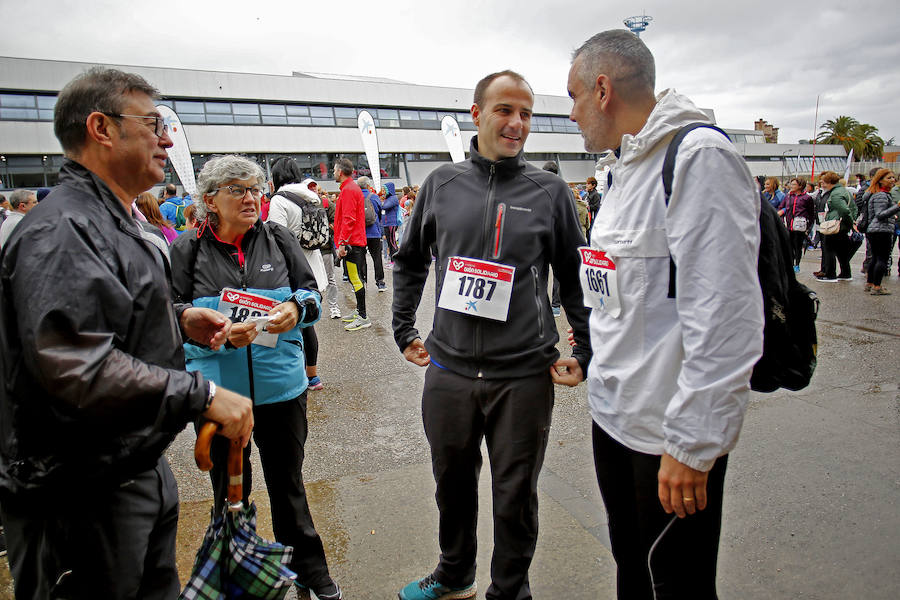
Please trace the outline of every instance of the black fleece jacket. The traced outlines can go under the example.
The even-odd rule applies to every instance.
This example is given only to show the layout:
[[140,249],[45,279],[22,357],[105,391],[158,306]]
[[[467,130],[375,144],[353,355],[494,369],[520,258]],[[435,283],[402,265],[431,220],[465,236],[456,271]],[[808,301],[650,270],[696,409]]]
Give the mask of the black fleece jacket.
[[549,266],[560,283],[561,299],[577,341],[573,354],[586,375],[591,353],[587,322],[589,311],[584,307],[578,272],[580,261],[577,248],[585,243],[567,185],[559,177],[528,164],[520,152],[519,156],[493,162],[478,154],[477,137],[472,140],[469,160],[436,169],[422,185],[399,251],[395,256],[393,314],[394,338],[401,351],[419,335],[414,322],[433,254],[436,256],[436,303],[450,257],[457,256],[491,261],[516,267],[507,321],[502,323],[435,307],[433,328],[424,345],[436,363],[466,377],[503,378],[527,376],[547,369],[560,356],[555,346],[559,339],[547,292]]

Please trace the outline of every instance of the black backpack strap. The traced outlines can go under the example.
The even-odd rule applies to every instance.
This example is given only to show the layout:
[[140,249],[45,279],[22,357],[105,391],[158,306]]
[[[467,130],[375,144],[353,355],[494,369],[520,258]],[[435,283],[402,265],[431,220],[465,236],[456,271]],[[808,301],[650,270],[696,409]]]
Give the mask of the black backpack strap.
[[[686,125],[679,129],[671,141],[668,146],[663,165],[662,176],[665,198],[666,207],[668,207],[672,191],[675,163],[678,147],[687,134],[696,129],[701,128],[707,128],[715,130],[719,132],[730,140],[727,134],[720,128],[715,125],[699,122]],[[676,297],[676,265],[670,253],[669,284],[667,297],[673,299]]]
[[289,284],[293,293],[294,290],[301,289],[301,286],[295,275],[295,271],[290,268],[289,251],[285,246],[283,241],[276,231],[279,226],[291,237],[296,239],[287,228],[271,222],[264,222],[264,229],[268,231],[282,255],[288,268]]
[[275,193],[275,195],[279,195],[290,201],[302,209],[307,207],[310,202],[298,194],[285,190],[280,190]]

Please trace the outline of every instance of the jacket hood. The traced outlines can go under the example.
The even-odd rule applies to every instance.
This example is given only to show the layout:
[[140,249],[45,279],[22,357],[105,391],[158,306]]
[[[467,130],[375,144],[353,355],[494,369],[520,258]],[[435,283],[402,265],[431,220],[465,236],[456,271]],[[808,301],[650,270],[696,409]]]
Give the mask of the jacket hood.
[[387,182],[384,187],[387,189],[388,195],[395,195],[395,184],[391,182]]
[[321,200],[318,195],[310,190],[305,183],[297,183],[285,184],[280,187],[276,193],[276,195],[282,191],[282,190],[293,193],[300,196],[306,200],[314,204],[319,205],[321,204]]
[[687,97],[679,94],[673,89],[667,89],[657,94],[657,102],[642,129],[635,135],[627,134],[623,136],[620,148],[620,159],[622,163],[641,158],[653,147],[685,125],[696,122],[712,123],[707,114],[702,111]]

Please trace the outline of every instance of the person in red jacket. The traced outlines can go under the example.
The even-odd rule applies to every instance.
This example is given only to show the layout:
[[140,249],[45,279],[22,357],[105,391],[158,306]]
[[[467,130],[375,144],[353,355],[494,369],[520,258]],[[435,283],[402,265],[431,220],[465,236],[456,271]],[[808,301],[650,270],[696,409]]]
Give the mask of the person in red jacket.
[[354,289],[357,301],[357,310],[343,320],[347,322],[345,330],[354,331],[370,327],[371,323],[367,317],[365,299],[365,287],[362,276],[366,268],[365,256],[367,244],[365,228],[364,200],[362,190],[351,177],[355,166],[348,158],[340,158],[335,163],[333,171],[335,181],[341,185],[335,215],[335,243],[339,257],[345,259],[349,279]]

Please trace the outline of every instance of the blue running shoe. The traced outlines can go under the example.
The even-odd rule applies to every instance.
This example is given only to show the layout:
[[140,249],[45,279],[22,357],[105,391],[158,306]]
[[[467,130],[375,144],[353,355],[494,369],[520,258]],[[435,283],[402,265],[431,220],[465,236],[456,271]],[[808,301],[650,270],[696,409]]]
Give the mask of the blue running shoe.
[[795,273],[799,273],[800,272],[800,268],[799,265],[794,265],[794,267],[793,268]]
[[314,391],[323,389],[324,385],[321,380],[318,376],[315,376],[308,379],[308,389]]
[[410,583],[399,592],[398,597],[401,600],[463,600],[475,597],[477,589],[475,582],[466,586],[455,588],[448,587],[441,584],[430,574],[424,578]]

